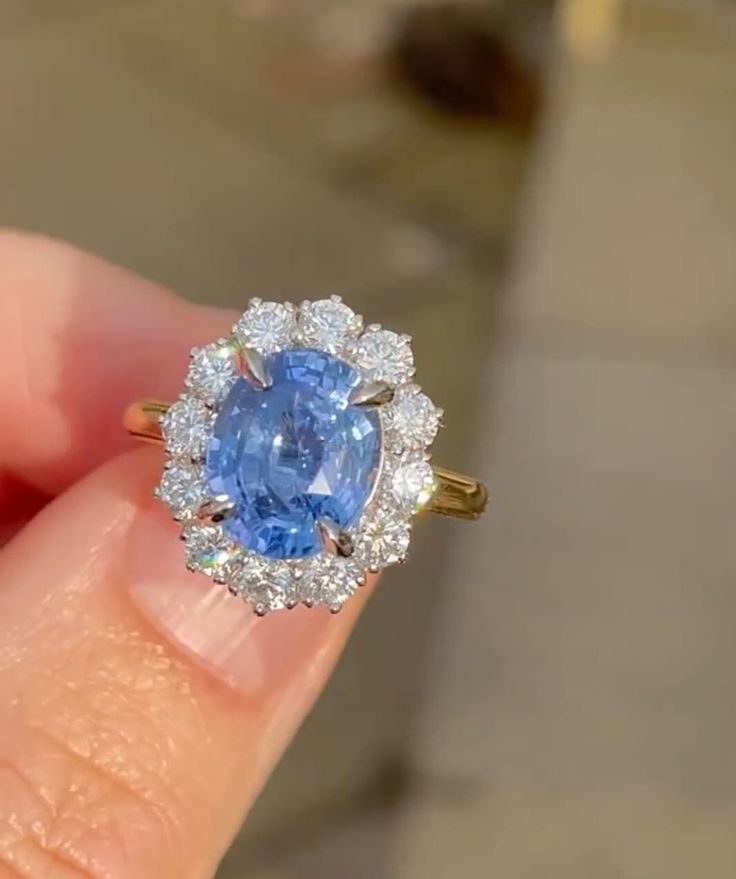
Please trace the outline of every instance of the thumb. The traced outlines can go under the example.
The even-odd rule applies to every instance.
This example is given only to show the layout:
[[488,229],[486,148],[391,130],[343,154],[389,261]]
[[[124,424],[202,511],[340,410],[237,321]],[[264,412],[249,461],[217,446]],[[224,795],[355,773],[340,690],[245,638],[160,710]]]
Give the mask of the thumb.
[[323,685],[353,623],[362,599],[353,600],[340,615],[302,608],[258,619],[224,589],[185,571],[175,529],[163,521],[148,501],[161,463],[157,451],[146,449],[124,456],[97,470],[45,509],[0,555],[0,803],[0,875],[44,876],[50,879],[174,879],[209,878],[273,765]]

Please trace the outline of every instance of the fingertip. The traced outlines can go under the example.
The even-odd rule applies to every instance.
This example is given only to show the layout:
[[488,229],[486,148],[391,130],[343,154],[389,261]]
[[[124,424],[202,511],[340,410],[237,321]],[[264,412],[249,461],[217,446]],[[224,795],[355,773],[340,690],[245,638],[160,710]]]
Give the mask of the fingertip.
[[276,691],[300,667],[307,667],[350,627],[352,613],[332,614],[324,607],[281,609],[260,618],[243,599],[232,595],[226,587],[186,569],[180,529],[160,505],[154,503],[138,517],[131,531],[128,554],[129,566],[128,585],[135,604],[161,635],[220,681],[241,694],[253,697]]
[[[95,471],[45,508],[0,556],[0,691],[19,695],[0,708],[0,762],[20,769],[47,798],[50,818],[30,809],[15,814],[21,845],[53,824],[53,840],[38,855],[40,865],[54,864],[55,853],[73,851],[75,862],[87,869],[92,858],[101,874],[127,876],[133,868],[138,879],[180,874],[183,865],[199,878],[209,873],[282,751],[329,676],[367,593],[364,588],[337,616],[318,610],[277,611],[263,619],[203,577],[186,574],[176,530],[150,497],[162,464],[160,450],[148,447],[117,458]],[[175,828],[176,844],[162,834],[161,814],[166,816],[165,828]],[[0,816],[0,858],[8,853]],[[53,875],[43,866],[34,875]]]
[[0,234],[0,419],[4,426],[0,444],[0,470],[10,471],[34,487],[54,495],[104,460],[128,448],[128,440],[120,425],[121,414],[128,404],[140,396],[176,397],[185,372],[191,347],[226,331],[232,322],[231,313],[187,303],[161,287],[63,243],[7,230]]

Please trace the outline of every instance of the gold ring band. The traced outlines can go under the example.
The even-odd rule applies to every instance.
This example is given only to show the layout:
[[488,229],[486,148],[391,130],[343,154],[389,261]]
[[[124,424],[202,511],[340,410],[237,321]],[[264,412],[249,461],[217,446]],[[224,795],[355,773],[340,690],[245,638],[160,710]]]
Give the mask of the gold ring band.
[[[479,481],[453,471],[433,465],[436,486],[433,495],[423,509],[442,515],[468,520],[478,520],[487,506],[488,494],[486,487]],[[170,407],[169,403],[156,400],[141,400],[130,405],[124,413],[123,424],[130,435],[139,440],[154,444],[163,444],[163,439],[160,420]]]

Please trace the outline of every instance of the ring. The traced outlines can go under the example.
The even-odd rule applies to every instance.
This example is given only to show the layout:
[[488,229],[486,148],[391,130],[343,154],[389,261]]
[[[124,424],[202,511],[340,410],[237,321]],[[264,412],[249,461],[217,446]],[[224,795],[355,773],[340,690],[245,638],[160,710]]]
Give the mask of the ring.
[[148,399],[132,404],[124,414],[124,426],[135,438],[164,445],[167,460],[156,493],[182,527],[186,567],[210,577],[246,600],[258,615],[299,604],[323,605],[335,613],[365,580],[365,571],[375,572],[406,559],[414,515],[423,510],[464,519],[478,519],[486,507],[487,493],[481,482],[431,464],[429,451],[443,414],[413,380],[414,362],[410,338],[371,324],[364,328],[362,318],[335,296],[299,305],[253,299],[229,336],[192,350],[183,394],[172,404]]

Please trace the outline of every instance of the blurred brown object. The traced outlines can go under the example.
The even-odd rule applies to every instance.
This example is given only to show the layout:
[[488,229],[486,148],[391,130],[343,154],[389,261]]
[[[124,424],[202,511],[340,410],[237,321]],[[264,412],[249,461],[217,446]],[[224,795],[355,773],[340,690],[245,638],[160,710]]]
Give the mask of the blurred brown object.
[[518,0],[514,3],[460,2],[441,0],[435,3],[417,5],[402,14],[390,52],[390,63],[397,78],[441,110],[454,115],[495,119],[512,123],[528,124],[535,118],[540,100],[544,52],[539,50],[540,34],[545,41],[553,5],[551,0]]

